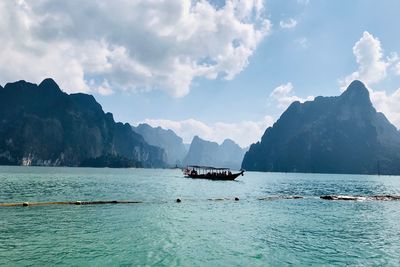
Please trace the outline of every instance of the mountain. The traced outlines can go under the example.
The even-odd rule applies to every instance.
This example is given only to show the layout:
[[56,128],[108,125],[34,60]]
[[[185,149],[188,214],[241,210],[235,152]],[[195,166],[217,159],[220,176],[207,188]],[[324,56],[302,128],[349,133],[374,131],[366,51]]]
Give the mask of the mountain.
[[219,143],[207,141],[195,136],[192,141],[187,155],[184,161],[184,165],[201,165],[219,167],[226,167],[238,170],[240,167],[245,151],[239,146],[231,140],[227,139],[220,145],[217,144]]
[[262,171],[285,172],[347,173],[362,174],[400,174],[400,133],[386,118],[383,114],[376,111],[371,102],[368,91],[363,83],[359,81],[353,81],[344,93],[336,97],[318,97],[313,101],[308,101],[302,104],[297,101],[292,103],[275,124],[266,130],[260,142],[252,145],[243,160],[242,167],[247,170]]
[[185,150],[188,151],[189,151],[190,147],[191,144],[185,143],[184,144]]
[[147,124],[140,124],[136,127],[133,127],[133,130],[137,133],[143,136],[144,139],[148,144],[162,148],[166,154],[166,161],[169,166],[181,166],[187,151],[183,142],[182,138],[178,136],[171,130],[166,130],[159,127],[154,128]]
[[165,152],[161,149],[147,144],[141,135],[134,132],[129,124],[115,123],[112,113],[104,113],[100,104],[90,95],[80,93],[69,95],[61,91],[57,84],[51,79],[47,79],[38,85],[22,81],[7,84],[4,88],[0,88],[0,164],[26,165],[65,166],[90,166],[103,167],[107,166],[116,167],[120,166],[129,167],[135,166],[152,167],[164,167]]

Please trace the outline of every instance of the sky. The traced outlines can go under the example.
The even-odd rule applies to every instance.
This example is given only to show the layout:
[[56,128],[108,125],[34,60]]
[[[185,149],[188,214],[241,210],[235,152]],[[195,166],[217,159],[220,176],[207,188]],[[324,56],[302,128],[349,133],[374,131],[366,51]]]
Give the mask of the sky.
[[400,42],[398,24],[399,0],[373,0],[286,0],[201,0],[197,1],[171,0],[104,0],[92,1],[72,0],[66,1],[44,0],[27,1],[19,0],[2,0],[0,4],[0,84],[21,80],[38,83],[48,77],[53,78],[66,93],[82,92],[93,94],[106,112],[113,112],[115,120],[134,124],[144,123],[174,130],[188,144],[194,136],[221,143],[227,137],[244,147],[258,141],[267,127],[271,126],[292,101],[311,101],[316,96],[339,95],[353,79],[359,79],[365,83],[370,92],[372,102],[377,110],[383,112],[396,127],[400,129]]

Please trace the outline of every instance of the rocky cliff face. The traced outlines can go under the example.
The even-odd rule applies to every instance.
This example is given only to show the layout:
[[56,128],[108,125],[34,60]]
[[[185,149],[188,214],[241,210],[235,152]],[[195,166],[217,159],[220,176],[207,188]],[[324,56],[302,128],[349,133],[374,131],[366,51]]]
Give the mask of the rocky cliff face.
[[235,143],[231,140],[227,139],[220,145],[214,142],[207,141],[195,136],[192,142],[187,155],[184,161],[184,165],[201,165],[219,167],[226,167],[238,170],[240,167],[245,151],[241,148]]
[[242,167],[247,170],[264,171],[291,172],[347,173],[373,174],[377,173],[388,174],[400,174],[400,134],[397,130],[386,118],[382,113],[376,112],[369,98],[369,92],[361,81],[354,81],[343,94],[337,97],[318,97],[313,101],[309,101],[302,104],[298,102],[292,103],[275,124],[266,130],[260,142],[252,145],[243,160]]
[[4,88],[0,88],[0,164],[62,166],[78,166],[85,162],[95,162],[97,158],[101,158],[105,156],[114,160],[122,159],[126,162],[133,162],[135,166],[154,167],[164,166],[165,153],[162,149],[147,144],[140,134],[133,132],[129,124],[116,123],[111,113],[104,113],[100,104],[96,102],[93,96],[84,94],[73,94],[69,95],[61,91],[57,84],[51,79],[47,79],[38,85],[22,81],[7,84]]
[[169,166],[181,166],[187,151],[183,143],[182,138],[178,136],[171,130],[166,130],[159,127],[154,128],[147,124],[141,124],[136,127],[133,127],[133,130],[137,133],[141,135],[148,144],[162,148],[166,154],[166,161]]

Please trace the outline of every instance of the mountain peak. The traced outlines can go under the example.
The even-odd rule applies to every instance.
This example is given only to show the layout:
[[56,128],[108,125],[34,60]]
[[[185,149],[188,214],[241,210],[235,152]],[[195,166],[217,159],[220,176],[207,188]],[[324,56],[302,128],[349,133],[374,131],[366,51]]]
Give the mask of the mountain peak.
[[217,142],[204,140],[195,135],[191,144],[188,152],[184,161],[184,165],[201,165],[223,167],[227,167],[233,169],[239,169],[245,152],[242,148],[231,140],[227,138],[220,146]]
[[24,80],[19,80],[19,81],[8,83],[5,85],[4,89],[17,88],[25,89],[28,88],[36,87],[38,85],[31,83],[27,82]]
[[352,101],[359,102],[368,102],[370,105],[371,103],[368,89],[366,87],[362,82],[358,80],[354,80],[347,88],[342,94],[340,97]]
[[197,141],[195,142],[202,141],[204,140],[202,139],[197,135],[195,135],[192,140],[192,142]]
[[149,124],[145,123],[140,123],[140,125],[139,123],[137,127],[140,128],[146,128],[147,129],[152,128]]
[[232,145],[237,145],[232,139],[226,138],[228,139],[225,139],[221,145],[221,146]]
[[44,90],[52,90],[61,91],[61,90],[58,85],[54,80],[50,78],[46,78],[39,84],[39,88],[43,89]]
[[183,139],[170,129],[164,129],[160,126],[154,127],[146,123],[142,123],[137,126],[132,128],[133,131],[141,135],[148,144],[162,148],[165,152],[166,156],[166,161],[169,166],[181,166],[184,158],[187,152],[185,147],[183,143]]
[[62,92],[58,85],[57,84],[53,79],[49,78],[48,78],[44,80],[38,85],[34,83],[31,83],[24,80],[20,80],[15,82],[9,83],[6,84],[4,88],[6,89],[15,90],[32,90],[36,91],[37,89],[48,92]]

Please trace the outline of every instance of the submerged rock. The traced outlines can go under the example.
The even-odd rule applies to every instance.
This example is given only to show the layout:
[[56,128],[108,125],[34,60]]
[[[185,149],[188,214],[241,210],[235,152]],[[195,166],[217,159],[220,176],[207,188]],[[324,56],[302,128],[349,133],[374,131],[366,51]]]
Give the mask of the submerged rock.
[[271,200],[288,199],[302,199],[305,197],[299,196],[268,196],[266,197],[261,197],[257,199],[260,200]]
[[359,199],[362,197],[354,196],[350,196],[334,195],[326,195],[324,196],[320,196],[321,199],[328,200],[354,200],[352,201],[357,200],[365,200],[365,198],[363,199]]
[[372,196],[367,198],[371,200],[390,201],[395,200],[400,200],[400,196],[386,195],[379,195],[381,196],[377,195],[379,196]]
[[372,200],[387,201],[400,200],[400,196],[388,195],[365,196],[356,196],[338,195],[323,195],[325,196],[320,196],[321,199],[328,200],[350,200],[355,201]]

